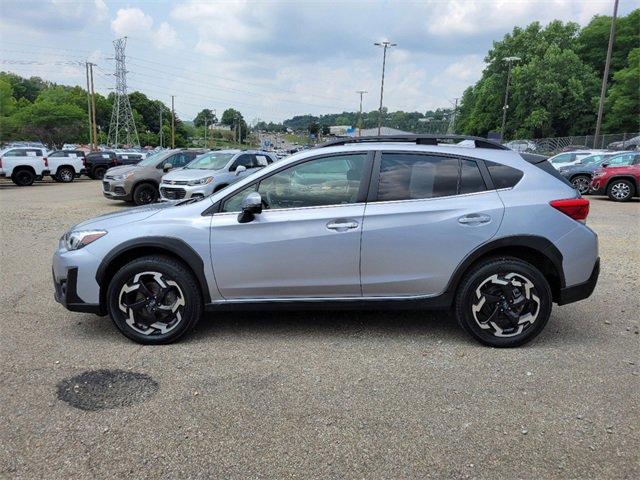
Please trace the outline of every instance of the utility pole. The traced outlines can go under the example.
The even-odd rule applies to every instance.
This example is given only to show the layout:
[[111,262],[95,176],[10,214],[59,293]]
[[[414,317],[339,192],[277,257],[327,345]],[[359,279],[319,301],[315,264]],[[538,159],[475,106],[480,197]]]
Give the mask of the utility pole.
[[93,130],[93,146],[94,150],[97,150],[97,131],[96,112],[95,95],[93,73],[93,66],[96,64],[89,63],[90,76],[91,90],[91,105]]
[[381,132],[382,120],[383,98],[384,82],[386,62],[386,53],[388,48],[397,46],[397,44],[386,41],[373,43],[375,45],[383,48],[383,55],[382,76],[381,80],[380,103],[379,108],[378,131],[379,136]]
[[360,97],[359,109],[358,122],[358,137],[360,137],[362,128],[361,129],[362,121],[362,113],[363,95],[369,92],[363,90],[359,90],[355,92],[358,93]]
[[521,60],[521,58],[516,56],[509,56],[511,57],[506,57],[502,60],[508,63],[508,75],[507,80],[504,100],[502,120],[501,129],[501,140],[504,141],[505,126],[506,122],[506,118],[508,107],[508,101],[509,89],[511,74],[512,63]]
[[454,98],[454,109],[450,119],[447,131],[448,134],[451,134],[455,133],[455,122],[457,114],[458,100],[458,98]]
[[93,149],[94,142],[93,133],[92,110],[91,105],[91,94],[89,78],[89,64],[88,60],[85,64],[86,72],[87,94],[88,113],[89,125],[89,144],[92,151]]
[[204,146],[206,149],[207,145],[207,118],[205,114],[204,123]]
[[159,116],[159,138],[160,146],[162,149],[163,145],[163,120],[162,109],[160,109]]
[[173,94],[171,97],[172,114],[171,123],[171,143],[172,147],[170,148],[174,149],[175,147],[175,114],[174,101],[175,97]]
[[615,26],[619,0],[614,0],[614,8],[610,31],[607,54],[606,59],[602,82],[599,104],[596,127],[593,146],[595,148],[597,144],[597,140],[601,130],[601,126],[604,108],[604,102],[607,88],[609,71],[612,52],[615,35]]

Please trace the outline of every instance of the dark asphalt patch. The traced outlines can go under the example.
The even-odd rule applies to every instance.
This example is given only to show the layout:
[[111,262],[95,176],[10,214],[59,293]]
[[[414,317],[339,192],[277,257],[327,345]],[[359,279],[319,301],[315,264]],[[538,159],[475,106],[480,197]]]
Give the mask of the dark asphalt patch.
[[159,384],[149,376],[145,374],[120,370],[110,370],[103,369],[92,371],[86,371],[76,376],[60,381],[57,386],[57,396],[59,400],[63,401],[76,408],[87,411],[95,411],[129,406],[143,402],[152,397],[158,390]]

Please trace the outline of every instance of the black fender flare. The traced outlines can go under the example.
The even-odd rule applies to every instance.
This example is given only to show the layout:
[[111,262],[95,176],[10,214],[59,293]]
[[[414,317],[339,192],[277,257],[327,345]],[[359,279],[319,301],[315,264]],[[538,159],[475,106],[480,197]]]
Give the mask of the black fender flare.
[[104,287],[103,283],[107,272],[112,262],[122,255],[131,250],[145,247],[165,250],[176,256],[188,265],[195,275],[201,289],[203,299],[205,304],[211,301],[210,293],[207,280],[206,279],[203,260],[197,252],[183,240],[174,237],[154,236],[149,236],[130,240],[122,243],[106,254],[98,267],[95,278],[102,291]]
[[472,264],[483,257],[491,254],[491,252],[508,247],[524,247],[533,250],[547,258],[553,265],[558,275],[560,283],[560,288],[566,287],[564,272],[562,264],[563,260],[563,256],[556,246],[550,241],[544,237],[533,235],[513,235],[490,240],[490,241],[481,245],[465,257],[457,267],[449,282],[445,291],[455,294],[457,288],[465,273]]

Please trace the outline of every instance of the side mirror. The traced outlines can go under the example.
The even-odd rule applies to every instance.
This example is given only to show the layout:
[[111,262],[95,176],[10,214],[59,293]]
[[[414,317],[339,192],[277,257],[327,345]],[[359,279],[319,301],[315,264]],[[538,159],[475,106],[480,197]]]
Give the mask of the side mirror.
[[245,171],[246,171],[246,167],[241,165],[238,165],[235,170],[235,174],[236,176]]
[[609,166],[609,163],[607,162],[605,162],[600,165],[604,168],[605,168]]
[[163,171],[166,172],[170,171],[173,167],[171,163],[165,163],[163,166]]
[[262,200],[261,195],[257,192],[250,192],[244,199],[242,203],[242,212],[238,216],[238,223],[247,223],[251,221],[255,218],[255,215],[262,213]]

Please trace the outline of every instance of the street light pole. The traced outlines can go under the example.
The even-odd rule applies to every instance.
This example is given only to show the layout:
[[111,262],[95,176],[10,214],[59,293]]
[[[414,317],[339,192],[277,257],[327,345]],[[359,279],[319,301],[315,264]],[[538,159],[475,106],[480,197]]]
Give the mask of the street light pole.
[[508,74],[504,100],[502,120],[501,129],[501,140],[504,141],[505,126],[506,122],[506,118],[508,107],[508,100],[511,72],[512,64],[513,62],[521,60],[521,58],[516,56],[509,56],[511,57],[506,57],[502,60],[508,63]]
[[383,47],[383,56],[382,75],[381,82],[380,103],[379,107],[378,130],[378,136],[381,133],[382,121],[383,95],[384,85],[385,70],[386,64],[386,53],[388,48],[397,46],[397,44],[386,41],[373,43],[376,46]]
[[615,26],[619,0],[615,0],[611,26],[604,72],[603,75],[599,104],[596,128],[593,147],[596,148],[597,143],[597,139],[600,134],[604,107],[604,102],[607,88],[609,71],[612,52],[615,35]]
[[358,137],[362,136],[361,135],[362,113],[363,95],[369,92],[362,90],[356,91],[360,96],[359,112],[358,119]]

